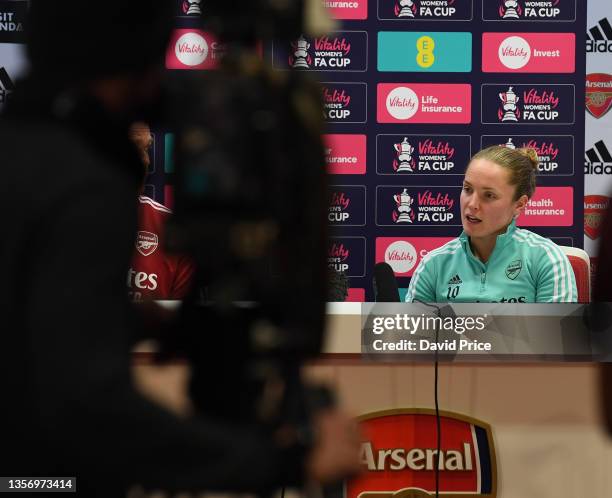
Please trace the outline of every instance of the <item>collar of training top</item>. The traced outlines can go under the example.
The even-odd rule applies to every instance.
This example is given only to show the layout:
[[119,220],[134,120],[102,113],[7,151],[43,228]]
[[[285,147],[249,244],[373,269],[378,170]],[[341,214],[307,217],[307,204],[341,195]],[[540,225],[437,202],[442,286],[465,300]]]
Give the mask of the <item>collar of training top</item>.
[[[512,240],[512,236],[516,230],[516,223],[514,218],[509,225],[504,233],[497,235],[495,249],[500,249],[504,247]],[[464,249],[468,246],[469,240],[469,236],[463,231],[459,237],[459,241],[460,240]]]

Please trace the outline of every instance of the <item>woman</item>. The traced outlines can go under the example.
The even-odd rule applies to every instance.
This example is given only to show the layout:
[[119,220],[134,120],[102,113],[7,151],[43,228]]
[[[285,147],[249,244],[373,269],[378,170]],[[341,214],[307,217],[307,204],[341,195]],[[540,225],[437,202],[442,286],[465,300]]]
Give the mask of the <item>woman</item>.
[[538,163],[537,153],[532,149],[513,149],[500,146],[493,146],[482,150],[472,157],[464,178],[460,204],[463,232],[460,236],[426,255],[413,275],[405,301],[447,302],[576,302],[577,294],[574,274],[567,258],[558,246],[548,239],[526,230],[515,227],[515,221],[535,191],[535,179]]

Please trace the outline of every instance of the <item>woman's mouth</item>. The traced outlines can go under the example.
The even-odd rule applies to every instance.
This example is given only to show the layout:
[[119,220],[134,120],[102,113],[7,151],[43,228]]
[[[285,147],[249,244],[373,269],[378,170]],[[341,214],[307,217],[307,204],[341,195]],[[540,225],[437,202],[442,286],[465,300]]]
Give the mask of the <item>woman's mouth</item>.
[[468,215],[466,213],[465,218],[465,220],[469,222],[467,223],[476,224],[482,222],[482,220],[481,219],[474,216]]

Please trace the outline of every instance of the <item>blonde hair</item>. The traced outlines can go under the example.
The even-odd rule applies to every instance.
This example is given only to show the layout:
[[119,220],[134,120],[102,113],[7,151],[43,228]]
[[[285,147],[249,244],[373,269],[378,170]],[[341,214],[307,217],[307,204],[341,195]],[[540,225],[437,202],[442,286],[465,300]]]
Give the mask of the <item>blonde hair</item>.
[[532,148],[520,148],[514,149],[499,145],[495,145],[481,150],[474,155],[470,160],[481,159],[490,161],[500,166],[509,170],[510,174],[509,184],[516,186],[514,201],[518,200],[521,196],[526,195],[530,200],[536,188],[536,176],[539,160],[536,150]]

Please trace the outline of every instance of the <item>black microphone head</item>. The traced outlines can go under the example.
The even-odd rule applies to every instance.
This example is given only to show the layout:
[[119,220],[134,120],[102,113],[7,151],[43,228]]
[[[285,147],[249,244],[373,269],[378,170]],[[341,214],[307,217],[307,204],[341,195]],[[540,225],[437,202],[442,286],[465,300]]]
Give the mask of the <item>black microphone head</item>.
[[374,268],[374,276],[373,281],[375,297],[376,302],[400,302],[399,292],[397,282],[393,270],[389,264],[382,262],[376,264]]

